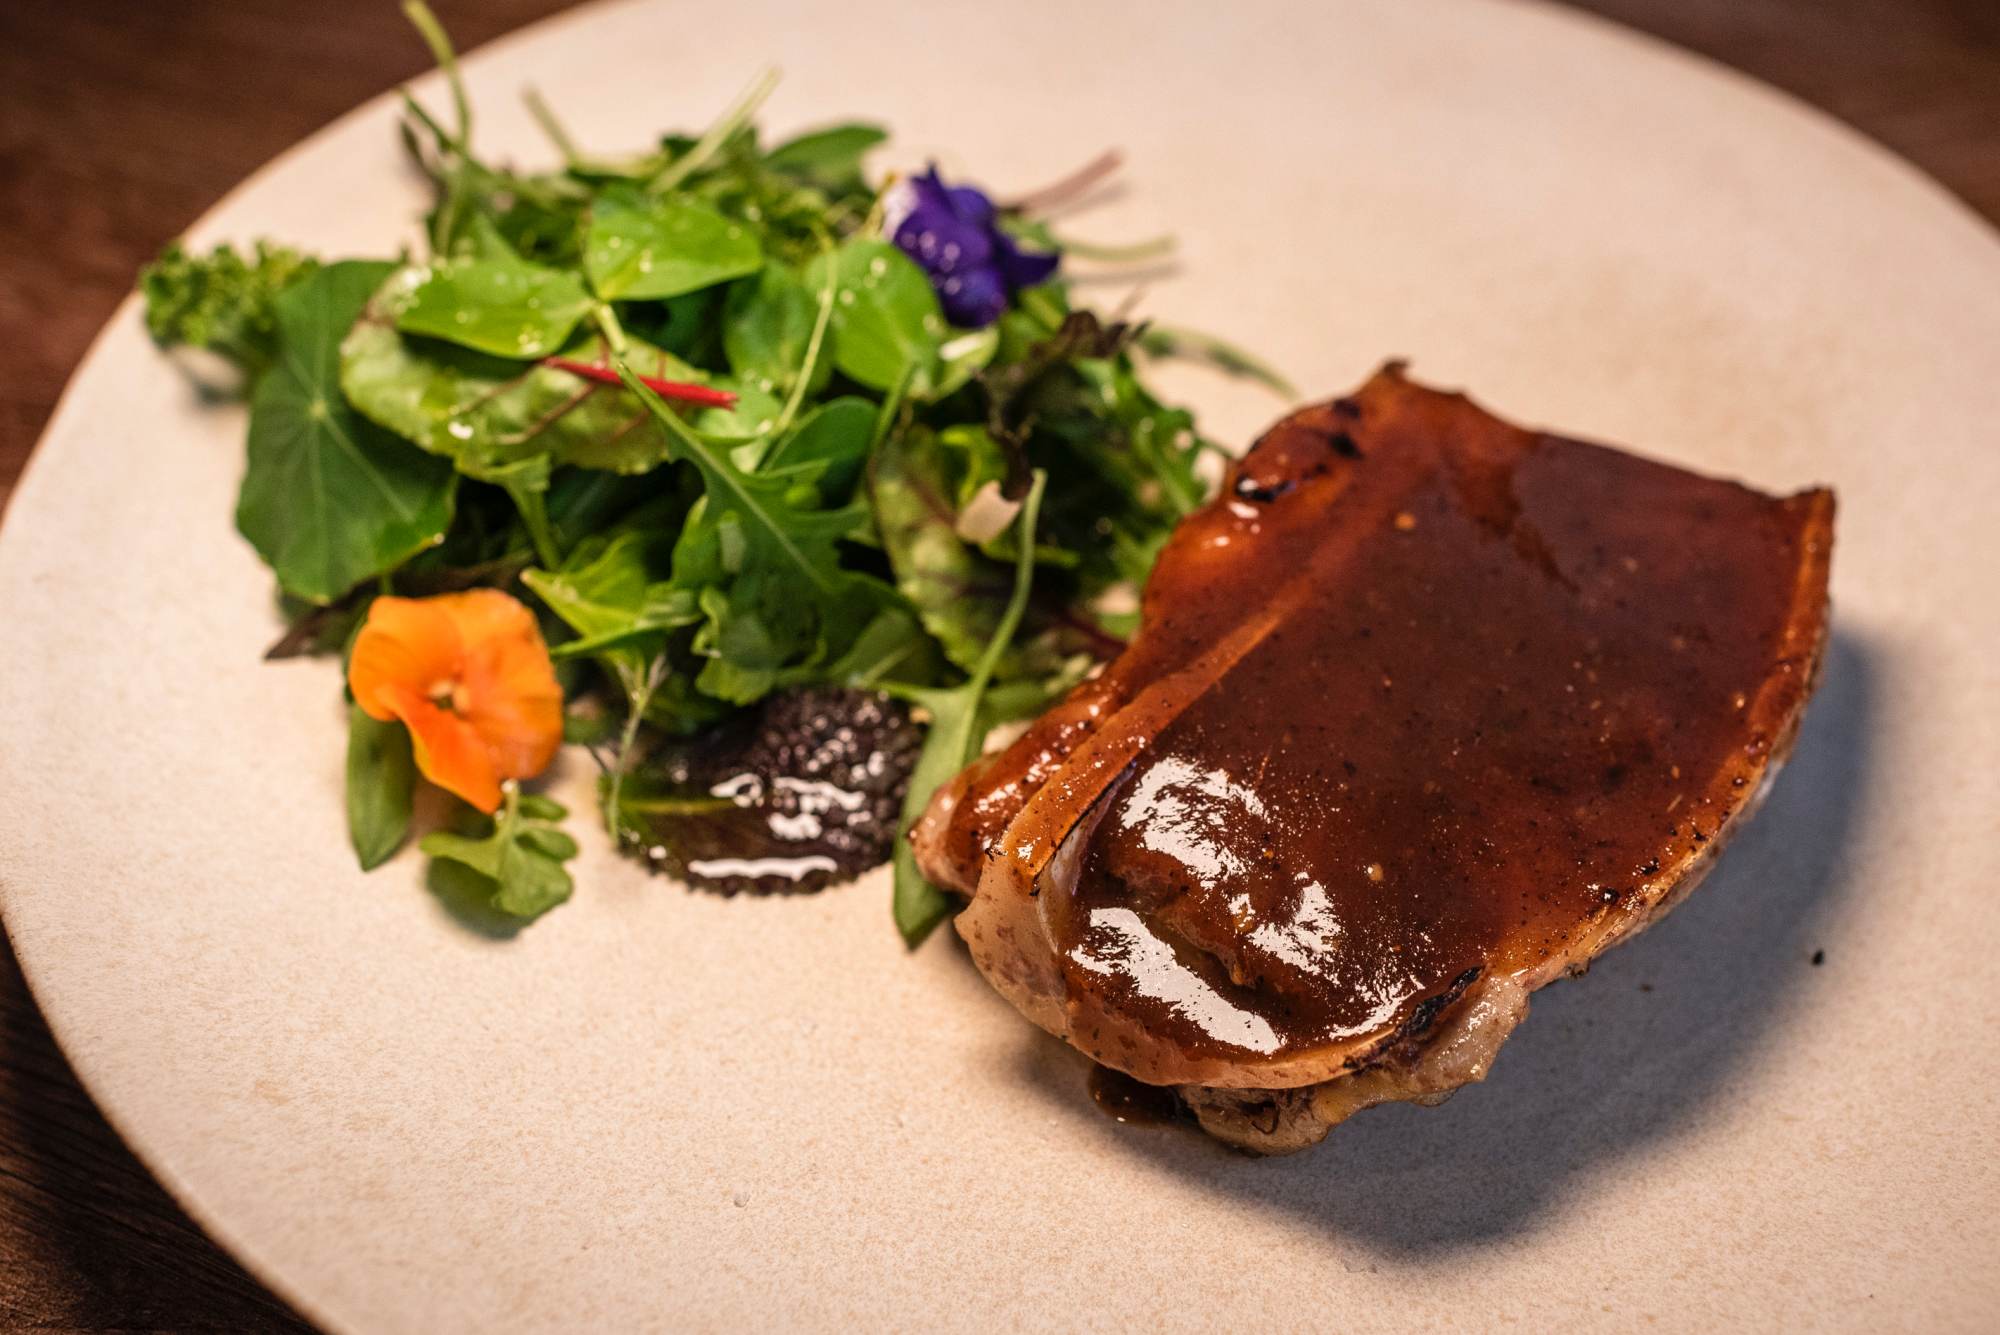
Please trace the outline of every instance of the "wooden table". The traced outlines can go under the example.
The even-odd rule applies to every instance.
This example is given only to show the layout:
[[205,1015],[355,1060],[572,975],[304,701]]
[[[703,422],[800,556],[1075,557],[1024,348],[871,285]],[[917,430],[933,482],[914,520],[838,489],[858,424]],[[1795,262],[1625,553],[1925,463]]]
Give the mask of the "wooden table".
[[[351,106],[424,69],[428,59],[391,4],[289,0],[0,0],[0,343],[9,369],[0,380],[0,504],[4,502],[76,361],[131,284],[136,268],[248,171]],[[200,1233],[129,1154],[90,1103],[51,1040],[8,950],[0,949],[0,1328],[95,1330],[297,1329],[298,1321]],[[1583,0],[1583,6],[1734,64],[1844,118],[1926,168],[1988,217],[2000,220],[2000,4],[1993,0]],[[451,30],[468,47],[565,6],[562,0],[432,0]]]

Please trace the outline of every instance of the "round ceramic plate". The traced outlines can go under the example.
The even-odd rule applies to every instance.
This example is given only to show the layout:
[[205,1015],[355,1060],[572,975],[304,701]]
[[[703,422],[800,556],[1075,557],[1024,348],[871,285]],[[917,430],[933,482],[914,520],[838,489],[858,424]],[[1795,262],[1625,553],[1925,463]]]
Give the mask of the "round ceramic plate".
[[[594,7],[495,45],[469,63],[487,150],[547,159],[515,94],[535,83],[587,144],[614,151],[706,119],[767,61],[788,75],[764,118],[774,130],[863,113],[897,130],[880,166],[942,162],[1004,192],[1040,184],[1114,144],[1131,164],[1125,193],[1075,227],[1109,239],[1177,232],[1180,268],[1150,281],[1143,309],[1251,344],[1316,394],[1344,391],[1392,354],[1508,414],[1782,490],[1827,481],[1840,490],[1833,649],[1790,771],[1715,878],[1659,929],[1538,1000],[1490,1079],[1439,1108],[1370,1111],[1303,1158],[1254,1162],[1177,1129],[1120,1127],[1091,1109],[1082,1063],[991,994],[947,933],[907,956],[890,927],[883,876],[805,900],[692,895],[587,842],[574,901],[514,936],[479,931],[426,892],[416,856],[359,875],[341,823],[342,716],[333,664],[259,662],[278,625],[266,574],[230,527],[243,420],[199,401],[124,308],[79,371],[16,499],[0,547],[0,862],[7,930],[57,1037],[111,1120],[198,1220],[307,1315],[337,1330],[616,1330],[672,1326],[1429,1327],[1705,1325],[1973,1327],[2000,1307],[1996,789],[2000,253],[1994,234],[1913,170],[1776,95],[1656,45],[1557,10],[1501,3],[796,5]],[[393,252],[423,201],[380,100],[265,169],[196,228],[197,241],[277,236],[329,255]],[[1174,384],[1237,442],[1283,405],[1194,375]],[[574,763],[558,791],[588,810],[587,775]]]

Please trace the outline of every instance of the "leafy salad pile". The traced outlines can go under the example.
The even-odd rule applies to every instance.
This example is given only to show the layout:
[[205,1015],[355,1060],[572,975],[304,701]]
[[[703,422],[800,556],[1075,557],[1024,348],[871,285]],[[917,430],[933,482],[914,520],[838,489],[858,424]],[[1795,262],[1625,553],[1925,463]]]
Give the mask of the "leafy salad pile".
[[[1239,373],[1268,374],[1213,340],[1103,320],[1076,305],[1058,264],[1066,248],[1036,214],[925,174],[870,180],[863,160],[886,136],[871,124],[839,124],[765,147],[751,122],[774,80],[768,75],[707,129],[619,159],[584,153],[532,92],[528,98],[563,161],[554,171],[522,172],[482,159],[450,45],[425,8],[407,7],[446,72],[453,111],[441,119],[405,93],[404,143],[435,186],[425,254],[323,262],[270,242],[194,255],[172,246],[141,277],[148,327],[161,346],[203,349],[236,367],[250,415],[237,527],[273,571],[292,625],[272,653],[340,652],[382,593],[413,597],[484,587],[513,591],[543,620],[567,703],[565,735],[593,748],[613,836],[633,820],[624,792],[636,758],[661,739],[700,735],[778,693],[827,685],[887,692],[929,725],[903,801],[904,824],[1000,723],[1034,713],[1119,647],[1131,621],[1108,600],[1140,583],[1175,523],[1205,498],[1204,443],[1187,412],[1157,400],[1139,374],[1147,356],[1199,355]],[[504,809],[423,841],[508,913],[530,918],[568,897],[574,848],[556,802],[510,788]],[[355,709],[348,761],[350,831],[365,867],[386,859],[407,838],[415,780],[407,737]],[[913,944],[947,911],[897,840],[894,918]]]

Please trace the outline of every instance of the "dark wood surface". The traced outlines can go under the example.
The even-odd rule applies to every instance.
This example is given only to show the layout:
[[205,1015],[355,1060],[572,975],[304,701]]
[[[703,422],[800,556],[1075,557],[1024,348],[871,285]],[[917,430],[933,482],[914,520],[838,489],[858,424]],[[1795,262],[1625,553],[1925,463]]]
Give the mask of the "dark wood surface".
[[[0,0],[0,349],[0,505],[4,503],[72,368],[131,283],[137,267],[254,167],[351,106],[426,68],[428,58],[390,3],[269,0]],[[200,1234],[125,1149],[91,1104],[52,1042],[8,950],[0,947],[0,1330],[286,1330],[297,1320]],[[2000,0],[1585,0],[1588,8],[1735,65],[1830,111],[1918,163],[1990,218],[2000,219]],[[450,28],[468,47],[565,6],[559,0],[432,0]]]

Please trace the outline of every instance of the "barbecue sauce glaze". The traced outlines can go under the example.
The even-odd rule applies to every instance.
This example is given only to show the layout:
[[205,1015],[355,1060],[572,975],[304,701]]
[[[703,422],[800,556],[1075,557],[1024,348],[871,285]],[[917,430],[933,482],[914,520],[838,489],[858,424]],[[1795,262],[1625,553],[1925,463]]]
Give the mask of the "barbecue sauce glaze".
[[1067,1015],[1057,1030],[1098,1060],[1161,1084],[1276,1066],[1313,1048],[1376,1049],[1424,1025],[1473,978],[1531,968],[1662,885],[1663,867],[1688,864],[1758,782],[1770,747],[1808,693],[1823,621],[1832,496],[1821,489],[1781,499],[1606,448],[1512,427],[1461,397],[1414,386],[1392,365],[1352,397],[1304,409],[1277,425],[1231,470],[1217,499],[1181,525],[1145,589],[1142,630],[1129,649],[1008,749],[972,768],[934,809],[927,870],[962,891],[1002,895],[1006,878],[980,880],[991,858],[1023,866],[1012,905],[976,904],[959,922],[977,960],[1004,990],[1036,992]]

